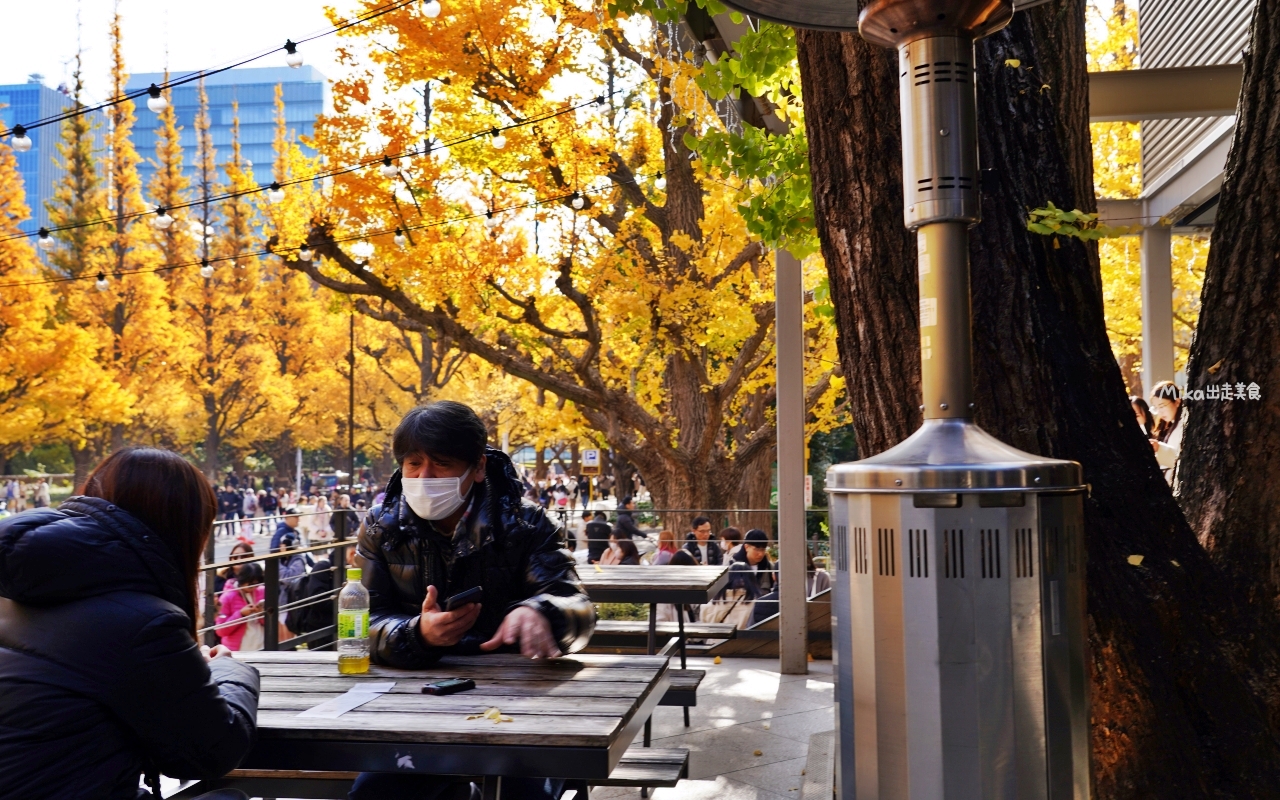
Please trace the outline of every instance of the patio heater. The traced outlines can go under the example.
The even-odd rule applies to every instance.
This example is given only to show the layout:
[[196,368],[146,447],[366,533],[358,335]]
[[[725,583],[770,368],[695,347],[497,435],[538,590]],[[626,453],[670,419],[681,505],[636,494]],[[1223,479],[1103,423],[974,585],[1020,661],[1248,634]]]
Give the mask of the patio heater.
[[[872,458],[831,467],[827,475],[835,568],[834,599],[839,798],[1084,800],[1090,793],[1082,523],[1084,490],[1079,463],[1034,456],[1002,443],[974,424],[967,228],[980,222],[976,132],[975,40],[1003,28],[1016,10],[1011,0],[874,0],[866,4],[855,25],[866,40],[899,51],[906,226],[918,234],[923,427],[897,446]],[[761,17],[800,27],[853,30],[855,0],[730,0],[734,6]]]

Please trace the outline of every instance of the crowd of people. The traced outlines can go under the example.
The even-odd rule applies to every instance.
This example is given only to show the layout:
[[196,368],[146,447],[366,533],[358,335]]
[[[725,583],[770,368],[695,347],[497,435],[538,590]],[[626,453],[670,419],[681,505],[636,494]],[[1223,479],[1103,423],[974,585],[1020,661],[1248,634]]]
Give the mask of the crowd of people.
[[49,507],[52,503],[50,482],[45,478],[40,478],[34,481],[22,481],[16,478],[10,478],[4,482],[3,496],[0,505],[0,517],[20,512],[28,508],[42,508]]

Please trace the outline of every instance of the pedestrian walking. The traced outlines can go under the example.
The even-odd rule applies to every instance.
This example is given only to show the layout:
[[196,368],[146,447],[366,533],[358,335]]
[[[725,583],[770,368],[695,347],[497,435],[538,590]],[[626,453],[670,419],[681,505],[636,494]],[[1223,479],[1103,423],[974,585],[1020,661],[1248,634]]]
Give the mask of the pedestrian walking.
[[51,504],[51,496],[50,489],[47,479],[41,478],[37,485],[35,493],[34,504],[35,508],[48,508]]

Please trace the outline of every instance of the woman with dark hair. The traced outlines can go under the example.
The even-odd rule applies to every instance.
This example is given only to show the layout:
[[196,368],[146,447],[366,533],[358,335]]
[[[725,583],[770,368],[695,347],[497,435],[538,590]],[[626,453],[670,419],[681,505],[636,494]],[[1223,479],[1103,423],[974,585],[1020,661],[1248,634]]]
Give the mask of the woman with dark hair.
[[1148,439],[1154,439],[1154,430],[1155,420],[1148,403],[1140,397],[1134,396],[1130,396],[1129,400],[1139,425],[1143,430]]
[[1172,482],[1173,471],[1179,457],[1183,430],[1182,395],[1177,386],[1170,381],[1161,381],[1152,389],[1150,408],[1156,419],[1153,432],[1155,440],[1153,444],[1157,460],[1168,480]]
[[89,475],[81,492],[54,509],[44,509],[0,520],[0,764],[0,785],[7,797],[139,799],[139,776],[145,773],[155,797],[159,797],[158,772],[177,778],[219,777],[239,764],[254,739],[259,680],[256,669],[235,661],[224,647],[208,651],[196,644],[195,627],[199,563],[217,511],[215,493],[201,472],[175,453],[149,448],[128,448],[112,454]]
[[[640,565],[640,555],[634,540],[627,538],[615,539],[618,548],[617,552],[618,558],[617,564],[622,565]],[[616,533],[612,536],[616,537]]]

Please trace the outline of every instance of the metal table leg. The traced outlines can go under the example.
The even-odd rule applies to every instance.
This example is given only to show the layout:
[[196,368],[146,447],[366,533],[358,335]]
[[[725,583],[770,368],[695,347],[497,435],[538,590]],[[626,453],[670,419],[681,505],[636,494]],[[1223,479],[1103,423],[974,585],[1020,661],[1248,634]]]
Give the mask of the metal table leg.
[[502,780],[501,776],[487,776],[484,778],[483,791],[483,800],[500,800],[501,794],[501,786]]
[[[687,606],[681,604],[677,606],[677,614],[679,630],[680,656],[682,670],[687,668],[686,659],[685,616],[687,610]],[[690,715],[688,706],[683,706],[683,713],[685,727],[690,727]]]

